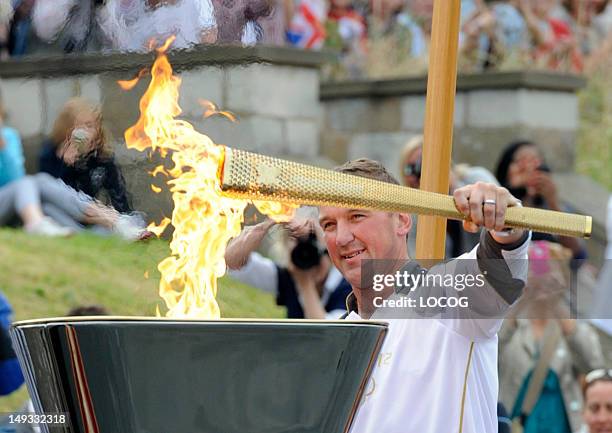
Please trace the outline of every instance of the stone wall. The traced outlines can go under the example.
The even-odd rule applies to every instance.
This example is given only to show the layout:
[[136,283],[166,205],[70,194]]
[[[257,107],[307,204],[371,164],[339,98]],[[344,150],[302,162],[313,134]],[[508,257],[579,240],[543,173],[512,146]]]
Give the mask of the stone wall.
[[[468,75],[458,77],[454,116],[453,149],[453,160],[483,166],[493,171],[503,148],[513,140],[525,138],[533,140],[541,146],[548,164],[558,176],[562,199],[579,213],[594,215],[593,239],[586,244],[594,263],[601,263],[605,237],[605,205],[609,192],[586,177],[574,174],[575,148],[579,117],[577,92],[585,83],[580,77],[541,72],[506,72]],[[368,157],[382,161],[398,177],[400,172],[399,157],[401,150],[408,139],[422,131],[425,113],[426,77],[394,80],[326,83],[321,86],[322,116],[321,146],[322,154],[339,161],[361,157]],[[590,193],[585,200],[584,187]]]
[[[578,77],[538,72],[511,72],[459,76],[455,104],[453,158],[457,160],[492,168],[502,148],[509,142],[518,138],[531,138],[541,144],[553,170],[567,171],[573,169],[575,140],[578,124],[578,104],[576,92],[585,82]],[[355,157],[359,155],[381,157],[397,173],[396,156],[408,138],[422,131],[425,111],[426,77],[394,80],[339,83],[326,83],[320,88],[323,111],[322,150],[331,156],[342,159]]]
[[[316,159],[319,152],[319,84],[318,67],[324,58],[323,54],[278,48],[209,47],[187,52],[177,52],[170,55],[171,65],[179,71],[182,81],[180,104],[183,110],[182,118],[189,121],[200,131],[210,136],[214,142],[249,150],[297,159]],[[151,66],[155,56],[146,54],[117,54],[107,55],[91,54],[4,62],[0,71],[0,92],[8,113],[7,123],[19,130],[23,138],[29,172],[37,171],[37,156],[43,136],[48,134],[59,111],[69,97],[81,95],[101,105],[106,126],[115,145],[116,157],[123,170],[135,208],[146,212],[155,220],[171,213],[171,201],[168,193],[155,195],[150,188],[151,179],[148,172],[161,161],[139,152],[126,150],[123,138],[124,131],[138,119],[139,101],[150,80],[145,77],[132,91],[124,92],[115,81],[130,79],[142,68]],[[237,115],[239,121],[235,123],[221,117],[204,118],[200,99],[208,100]]]

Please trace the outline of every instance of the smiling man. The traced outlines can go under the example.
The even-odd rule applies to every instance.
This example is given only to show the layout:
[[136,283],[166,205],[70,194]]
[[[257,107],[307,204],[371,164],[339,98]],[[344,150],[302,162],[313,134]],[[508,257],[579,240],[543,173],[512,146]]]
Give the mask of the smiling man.
[[[480,243],[471,251],[452,261],[426,270],[409,258],[406,241],[412,222],[409,214],[321,206],[319,217],[330,258],[353,288],[347,302],[349,320],[384,318],[389,321],[389,331],[352,426],[351,433],[497,433],[496,405],[498,389],[497,372],[497,332],[506,311],[520,297],[527,275],[527,253],[529,233],[519,230],[504,230],[504,218],[507,207],[521,204],[507,190],[491,184],[478,183],[455,190],[454,197],[457,208],[470,219],[464,223],[464,229],[474,232],[483,227]],[[469,308],[412,308],[407,315],[404,308],[375,309],[381,298],[388,300],[404,296],[417,302],[424,298],[447,299],[460,296],[469,301]],[[360,158],[336,169],[341,172],[391,183],[398,183],[380,163]],[[383,269],[386,275],[398,275],[398,280],[411,275],[423,283],[420,287],[392,286],[374,288],[372,274],[363,270],[368,263],[374,263],[374,269]],[[449,275],[453,281],[465,281],[468,276],[481,283],[467,289],[441,283]],[[406,302],[393,305],[415,305]]]

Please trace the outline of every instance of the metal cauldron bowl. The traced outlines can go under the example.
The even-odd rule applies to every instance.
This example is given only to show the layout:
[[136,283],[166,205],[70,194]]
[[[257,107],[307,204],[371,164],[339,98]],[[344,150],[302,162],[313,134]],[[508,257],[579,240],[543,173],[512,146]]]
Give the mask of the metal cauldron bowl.
[[386,324],[370,322],[263,320],[224,320],[202,321],[120,317],[68,317],[18,322],[11,327],[11,336],[37,413],[68,414],[69,425],[41,425],[43,431],[85,433],[339,433],[348,431],[360,398],[387,331]]

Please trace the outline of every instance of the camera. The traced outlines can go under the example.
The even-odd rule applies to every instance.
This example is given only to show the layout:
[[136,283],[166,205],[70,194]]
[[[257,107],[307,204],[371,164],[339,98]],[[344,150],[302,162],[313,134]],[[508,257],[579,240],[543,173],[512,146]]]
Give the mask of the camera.
[[311,232],[307,237],[299,238],[297,240],[297,244],[293,249],[290,256],[293,264],[298,268],[303,270],[307,270],[319,265],[319,264],[324,253],[319,247],[317,238],[314,232]]

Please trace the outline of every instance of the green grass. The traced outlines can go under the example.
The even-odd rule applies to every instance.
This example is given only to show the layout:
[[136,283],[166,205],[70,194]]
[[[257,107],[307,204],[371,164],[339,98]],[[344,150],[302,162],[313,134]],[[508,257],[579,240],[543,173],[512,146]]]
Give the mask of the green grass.
[[[58,239],[30,236],[19,230],[0,229],[0,289],[8,298],[15,312],[14,320],[32,319],[65,315],[71,307],[86,304],[99,304],[105,306],[113,315],[154,316],[157,305],[162,312],[166,310],[163,301],[158,295],[159,274],[156,264],[169,253],[168,243],[160,239],[145,243],[129,243],[113,238],[104,238],[91,235],[81,235],[66,239]],[[285,317],[284,310],[276,306],[272,296],[225,277],[220,280],[218,300],[223,317],[272,318]],[[8,397],[0,398],[0,412],[15,410],[21,406],[27,397],[25,387]]]

